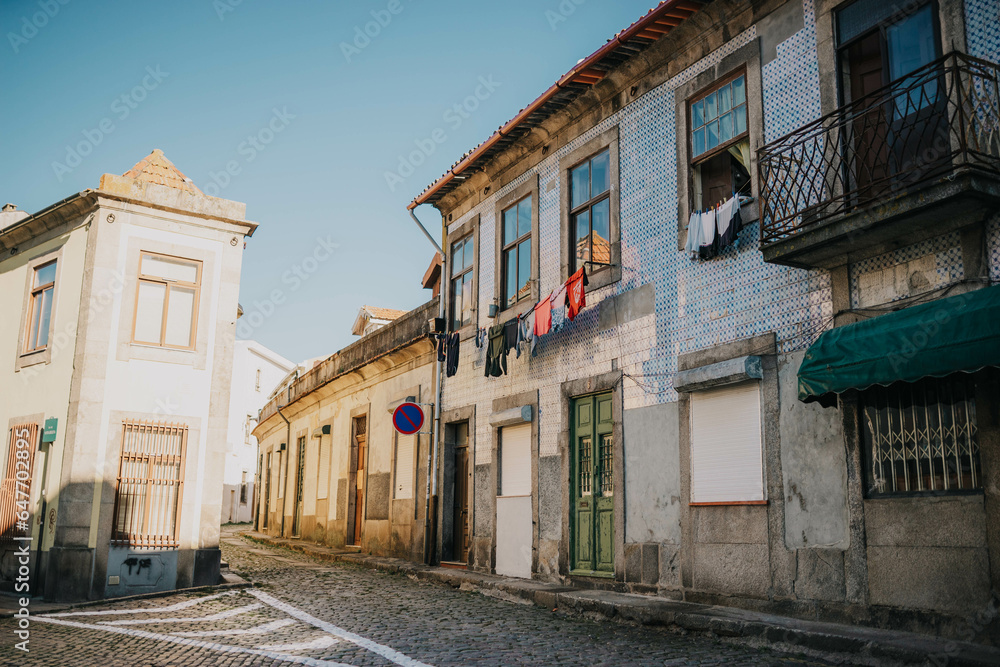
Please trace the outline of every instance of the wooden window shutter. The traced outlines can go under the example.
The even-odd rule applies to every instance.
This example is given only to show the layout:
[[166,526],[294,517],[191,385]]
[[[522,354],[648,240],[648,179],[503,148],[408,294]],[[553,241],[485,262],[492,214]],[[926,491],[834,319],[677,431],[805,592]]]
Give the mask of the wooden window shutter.
[[763,473],[759,383],[748,383],[693,393],[691,400],[691,503],[727,503],[760,502],[765,500]]
[[500,454],[500,480],[502,496],[525,496],[531,494],[531,424],[503,427],[501,431]]
[[15,536],[30,535],[31,509],[31,488],[33,479],[35,451],[39,443],[39,424],[21,424],[10,429],[5,474],[0,484],[0,543],[8,542]]

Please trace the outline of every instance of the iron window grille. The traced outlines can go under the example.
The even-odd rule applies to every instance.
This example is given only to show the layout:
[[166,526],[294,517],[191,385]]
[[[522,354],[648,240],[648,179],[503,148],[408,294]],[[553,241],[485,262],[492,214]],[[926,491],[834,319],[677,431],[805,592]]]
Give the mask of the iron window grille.
[[501,302],[502,308],[506,308],[531,295],[531,268],[532,196],[528,195],[502,212],[501,288],[503,295]]
[[611,187],[610,151],[605,149],[570,169],[570,227],[572,255],[570,259],[570,273],[574,273],[580,265],[601,268],[611,265],[610,195]]
[[125,420],[122,427],[122,446],[115,498],[112,542],[138,547],[171,548],[179,546],[179,528],[183,483],[183,475],[188,429],[187,425],[179,424]]
[[982,490],[982,484],[973,381],[965,375],[941,380],[930,378],[914,383],[897,383],[887,387],[872,387],[861,394],[862,439],[867,461],[868,495],[877,497],[904,494],[939,494]]

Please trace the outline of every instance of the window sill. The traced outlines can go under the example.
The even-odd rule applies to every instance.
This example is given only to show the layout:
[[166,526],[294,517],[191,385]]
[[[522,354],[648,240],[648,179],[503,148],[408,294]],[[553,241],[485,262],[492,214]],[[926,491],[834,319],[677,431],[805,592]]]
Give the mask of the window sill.
[[588,283],[585,289],[585,293],[588,294],[602,288],[615,283],[621,280],[621,266],[611,265],[602,268],[588,275]]
[[943,491],[917,491],[901,492],[892,494],[872,495],[864,497],[865,502],[880,502],[884,501],[893,502],[914,502],[937,501],[946,501],[950,499],[966,498],[972,496],[984,496],[984,490],[981,488],[977,489],[962,489]]
[[534,308],[538,301],[532,293],[532,297],[524,299],[511,306],[506,309],[499,312],[491,325],[500,322],[505,322],[515,317],[519,317],[530,311]]
[[19,355],[16,370],[40,364],[45,364],[51,362],[51,347],[41,349]]
[[196,348],[179,348],[133,341],[132,341],[127,344],[131,347],[135,347],[145,349],[165,350],[171,352],[192,353],[196,352]]
[[759,501],[733,501],[711,502],[690,502],[688,506],[692,507],[728,506],[765,506],[769,504],[769,501],[765,500],[761,500]]
[[476,323],[478,318],[474,315],[471,323],[465,325],[459,329],[451,332],[451,334],[458,333],[460,342],[463,342],[475,336],[477,330]]
[[206,351],[204,343],[199,343],[199,348],[193,349],[172,348],[133,342],[122,342],[117,349],[117,359],[121,361],[139,360],[190,366],[200,369],[204,368],[206,363]]

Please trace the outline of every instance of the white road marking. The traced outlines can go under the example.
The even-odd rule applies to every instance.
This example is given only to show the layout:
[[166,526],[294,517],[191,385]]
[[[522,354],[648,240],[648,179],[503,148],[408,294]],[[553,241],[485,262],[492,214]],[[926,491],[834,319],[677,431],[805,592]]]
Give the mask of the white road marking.
[[[259,655],[272,659],[315,667],[351,667],[343,663],[294,655],[284,652],[327,648],[342,639],[374,653],[402,667],[432,667],[381,644],[314,617],[262,591],[248,588],[247,593],[257,598],[260,602],[202,617],[151,618],[114,621],[98,621],[94,624],[65,620],[62,616],[116,615],[159,613],[187,608],[209,600],[239,594],[237,590],[178,603],[168,607],[84,612],[68,612],[35,616],[36,621],[82,629],[96,630],[123,635],[158,640],[222,652]],[[123,627],[127,625],[167,623],[203,622],[225,619],[264,607],[265,604],[331,635],[303,643],[261,646],[253,649],[198,640],[194,637],[262,634],[294,624],[294,620],[286,619],[265,623],[254,628],[165,634]]]
[[256,647],[259,649],[277,651],[290,651],[313,650],[326,648],[335,644],[340,643],[340,640],[329,635],[325,635],[308,642],[278,645],[261,645]]
[[254,589],[248,589],[247,592],[271,606],[284,612],[290,616],[321,629],[332,635],[339,637],[377,654],[390,661],[403,667],[431,667],[393,649],[314,617],[261,591]]
[[97,630],[134,637],[160,640],[176,644],[201,648],[227,653],[234,653],[260,655],[275,660],[281,660],[311,667],[352,667],[343,663],[298,656],[258,649],[252,649],[197,640],[192,638],[178,637],[128,628],[103,625],[96,625],[36,615],[35,620],[41,622],[83,629]]
[[280,628],[296,624],[298,621],[291,619],[283,619],[263,624],[250,629],[238,629],[205,631],[172,632],[172,636],[197,637],[228,636],[253,635],[264,634]]
[[121,615],[151,613],[158,613],[178,611],[204,602],[224,597],[236,595],[239,591],[230,591],[181,602],[170,606],[121,610],[110,610],[67,612],[44,614],[44,616],[49,617],[86,616],[107,615]]
[[202,622],[220,620],[229,618],[264,607],[262,603],[254,603],[249,605],[217,613],[212,615],[201,617],[173,618],[159,618],[137,619],[114,621],[104,621],[98,622],[102,625],[131,625],[165,623],[179,623]]

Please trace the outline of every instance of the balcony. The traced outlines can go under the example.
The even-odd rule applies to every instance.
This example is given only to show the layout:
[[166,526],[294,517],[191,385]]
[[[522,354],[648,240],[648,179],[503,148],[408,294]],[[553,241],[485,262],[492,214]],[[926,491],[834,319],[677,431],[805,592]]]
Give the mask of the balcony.
[[761,204],[761,250],[765,261],[804,268],[831,268],[976,223],[1000,206],[1000,66],[959,53],[951,53],[758,149]]

